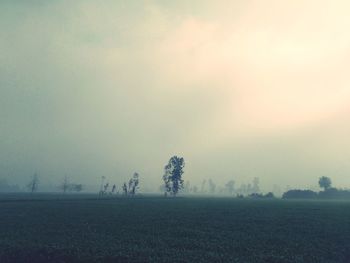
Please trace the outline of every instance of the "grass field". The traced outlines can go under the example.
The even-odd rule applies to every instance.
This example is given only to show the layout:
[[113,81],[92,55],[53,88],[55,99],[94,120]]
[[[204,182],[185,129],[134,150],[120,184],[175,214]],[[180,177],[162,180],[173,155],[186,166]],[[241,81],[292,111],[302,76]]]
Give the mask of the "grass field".
[[70,196],[38,195],[32,197],[12,195],[0,196],[0,262],[152,262],[350,262],[350,202],[320,201],[252,200],[242,200],[226,198],[176,198],[144,197],[98,200],[92,195]]

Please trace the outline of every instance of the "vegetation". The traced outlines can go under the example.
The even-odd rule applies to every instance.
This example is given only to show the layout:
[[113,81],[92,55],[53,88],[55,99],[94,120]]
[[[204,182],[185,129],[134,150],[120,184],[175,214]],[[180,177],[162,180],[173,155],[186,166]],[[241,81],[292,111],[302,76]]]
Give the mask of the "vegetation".
[[289,190],[283,194],[283,198],[286,199],[310,199],[317,198],[317,193],[313,191],[309,190]]
[[31,193],[33,193],[37,191],[39,182],[39,178],[37,174],[35,173],[28,184],[27,187]]
[[184,187],[183,185],[183,181],[182,176],[184,172],[183,170],[185,166],[185,163],[183,158],[175,156],[173,156],[169,161],[167,165],[165,166],[164,171],[165,172],[163,176],[164,184],[166,192],[174,196],[176,196],[179,191],[180,190]]
[[322,189],[323,187],[325,191],[326,190],[330,188],[332,183],[331,184],[331,179],[328,177],[322,176],[324,177],[319,178],[319,185]]
[[138,173],[134,173],[133,177],[129,180],[129,193],[132,197],[133,196],[135,195],[138,188],[139,182],[139,175]]

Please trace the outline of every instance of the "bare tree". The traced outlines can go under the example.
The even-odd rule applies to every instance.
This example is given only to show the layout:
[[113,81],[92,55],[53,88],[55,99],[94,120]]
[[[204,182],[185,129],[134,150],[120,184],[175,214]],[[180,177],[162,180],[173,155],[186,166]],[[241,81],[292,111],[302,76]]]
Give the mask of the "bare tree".
[[60,184],[60,189],[64,192],[62,193],[66,193],[69,189],[70,187],[69,183],[69,180],[67,176],[65,176],[63,181],[61,185]]
[[260,181],[258,177],[255,177],[253,180],[252,192],[254,193],[258,193],[260,192],[260,188],[259,185]]
[[214,194],[216,190],[216,185],[211,178],[210,180],[209,178],[208,182],[209,186],[209,190],[211,194]]
[[102,196],[104,193],[103,189],[104,187],[104,182],[106,178],[107,177],[103,176],[101,178],[101,183],[100,187],[99,196]]
[[29,182],[27,186],[30,192],[33,193],[37,191],[38,186],[39,182],[39,178],[36,172],[32,177],[31,181]]
[[126,197],[128,193],[128,191],[126,183],[124,183],[122,189],[123,189],[123,193]]
[[114,194],[116,191],[116,185],[114,184],[112,188],[111,194]]
[[103,189],[103,193],[106,194],[108,190],[109,185],[108,181],[104,186]]
[[201,187],[201,193],[205,193],[206,183],[207,182],[205,178],[202,182]]

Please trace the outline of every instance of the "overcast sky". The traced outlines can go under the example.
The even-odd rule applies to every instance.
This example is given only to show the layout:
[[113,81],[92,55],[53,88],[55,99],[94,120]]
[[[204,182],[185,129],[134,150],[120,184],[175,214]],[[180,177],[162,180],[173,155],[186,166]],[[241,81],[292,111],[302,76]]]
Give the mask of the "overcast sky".
[[164,165],[173,154],[183,156],[186,162],[185,179],[197,184],[203,179],[213,178],[219,185],[233,178],[238,185],[259,176],[263,189],[271,189],[273,184],[295,187],[308,187],[316,184],[319,176],[330,176],[336,186],[350,187],[350,5],[348,1],[299,0],[273,1],[207,1],[203,0],[153,1],[26,1],[2,0],[0,4],[0,177],[15,183],[25,182],[37,170],[43,183],[59,183],[64,175],[86,184],[98,184],[100,176],[105,175],[110,182],[120,183],[138,170],[143,182],[148,180],[155,185],[160,185]]

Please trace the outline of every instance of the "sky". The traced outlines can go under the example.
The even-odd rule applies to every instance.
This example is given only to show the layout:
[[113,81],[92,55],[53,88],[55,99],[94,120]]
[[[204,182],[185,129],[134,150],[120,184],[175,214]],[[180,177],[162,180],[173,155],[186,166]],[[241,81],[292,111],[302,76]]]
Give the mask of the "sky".
[[120,184],[137,171],[144,187],[160,186],[164,166],[172,155],[184,156],[186,163],[184,179],[199,185],[202,180],[211,178],[220,185],[232,179],[238,184],[250,182],[255,177],[259,177],[263,189],[267,191],[274,185],[304,188],[315,187],[320,176],[330,176],[335,186],[350,188],[350,15],[349,1],[314,0],[218,1],[196,0],[128,1],[54,1],[34,0],[24,1],[2,0],[0,7],[0,176],[14,183],[23,184],[37,171],[43,184],[58,184],[66,174],[74,181],[97,186],[104,175],[112,183]]

